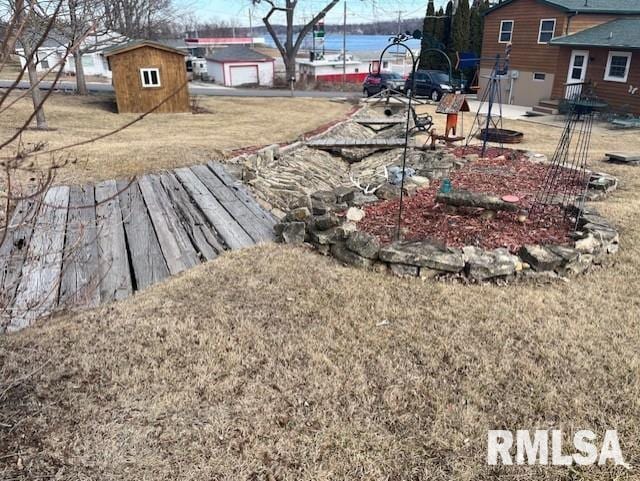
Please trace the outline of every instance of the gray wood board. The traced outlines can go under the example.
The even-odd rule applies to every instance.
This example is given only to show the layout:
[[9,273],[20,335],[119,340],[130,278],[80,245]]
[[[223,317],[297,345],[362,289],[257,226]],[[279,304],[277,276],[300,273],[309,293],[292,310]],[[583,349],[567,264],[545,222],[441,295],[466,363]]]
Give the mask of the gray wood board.
[[176,211],[192,242],[196,247],[201,255],[206,260],[211,260],[217,257],[218,254],[224,251],[222,240],[218,239],[217,234],[215,230],[195,204],[186,191],[180,182],[173,173],[164,173],[160,177],[162,183],[174,206]]
[[28,326],[36,318],[49,314],[57,304],[61,274],[69,195],[69,187],[53,187],[46,193],[36,221],[29,245],[27,256],[23,267],[22,276],[11,311],[11,321],[7,328],[8,331],[18,330]]
[[125,180],[117,181],[117,186],[119,193],[119,199],[125,232],[129,249],[136,289],[144,289],[168,277],[169,271],[144,200],[141,192],[138,183]]
[[152,221],[163,254],[170,272],[173,275],[183,271],[200,263],[197,252],[171,203],[169,196],[164,189],[158,176],[152,173],[151,175],[146,175],[139,179],[139,185]]
[[227,172],[221,164],[214,162],[209,162],[207,165],[225,185],[229,187],[240,201],[244,203],[251,212],[267,227],[273,232],[273,227],[279,221],[269,212],[260,206],[246,186],[241,181],[234,178]]
[[272,229],[262,224],[262,220],[255,215],[244,203],[240,201],[233,191],[227,186],[205,165],[200,165],[190,168],[199,179],[209,190],[218,201],[244,230],[255,242],[265,242],[273,239],[273,233]]
[[250,237],[218,201],[191,169],[187,168],[179,168],[174,171],[177,177],[209,221],[214,227],[225,243],[231,249],[237,249],[253,245],[254,241]]
[[124,299],[132,294],[133,288],[127,251],[126,240],[118,194],[116,180],[110,180],[99,183],[95,187],[98,250],[99,258],[100,293],[101,303]]
[[[14,296],[20,280],[23,267],[27,254],[30,240],[39,209],[40,203],[40,198],[17,201],[4,241],[0,247],[0,313],[3,313],[2,317],[8,319],[8,309],[14,300]],[[5,323],[0,320],[0,331]]]
[[93,185],[86,185],[81,187],[76,186],[70,187],[69,206],[62,272],[59,297],[59,305],[64,306],[71,306],[94,307],[100,304],[100,284],[97,235],[95,198]]

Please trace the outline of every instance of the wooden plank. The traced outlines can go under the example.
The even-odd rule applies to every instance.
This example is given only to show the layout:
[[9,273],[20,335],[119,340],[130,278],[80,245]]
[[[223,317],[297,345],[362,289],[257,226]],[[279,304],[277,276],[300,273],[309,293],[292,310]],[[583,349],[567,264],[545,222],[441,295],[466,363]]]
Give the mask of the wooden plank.
[[29,245],[27,256],[23,267],[22,276],[11,311],[11,321],[7,327],[7,331],[15,331],[28,326],[36,319],[50,313],[56,305],[60,282],[69,196],[69,187],[53,187],[46,193],[35,224]]
[[250,246],[254,244],[251,238],[217,200],[191,169],[187,168],[179,168],[174,171],[177,177],[208,220],[212,224],[227,246],[231,249],[237,249]]
[[215,162],[209,162],[207,165],[225,185],[231,189],[239,200],[244,203],[253,214],[260,219],[263,224],[272,230],[274,225],[279,221],[267,210],[260,206],[246,186],[241,181],[234,178],[224,169],[223,165]]
[[173,173],[165,173],[160,175],[160,180],[173,204],[175,210],[179,217],[193,244],[195,245],[203,259],[208,260],[212,260],[225,250],[222,240],[218,238],[218,234],[188,194],[180,182]]
[[95,197],[93,184],[80,187],[76,186],[70,187],[69,207],[59,299],[59,305],[66,306],[96,307],[100,302],[100,284],[97,237]]
[[163,280],[169,276],[169,271],[160,247],[153,225],[137,182],[131,183],[125,179],[117,182],[120,206],[122,211],[123,222],[133,270],[134,284],[137,290],[143,289]]
[[191,169],[219,202],[229,213],[251,238],[256,242],[267,242],[273,240],[273,229],[264,225],[261,221],[245,204],[240,201],[232,190],[227,186],[205,165],[198,165],[191,168]]
[[139,179],[139,184],[163,254],[170,273],[174,275],[200,263],[198,255],[187,233],[181,223],[177,214],[173,208],[169,197],[163,187],[157,175],[146,175]]
[[0,313],[2,313],[0,320],[0,333],[8,322],[10,317],[9,308],[13,302],[20,279],[35,221],[40,205],[40,198],[36,199],[22,200],[16,203],[12,217],[8,225],[8,229],[4,241],[0,247]]
[[100,298],[103,303],[126,298],[132,294],[133,289],[121,211],[115,179],[99,183],[95,187],[96,210],[100,284]]

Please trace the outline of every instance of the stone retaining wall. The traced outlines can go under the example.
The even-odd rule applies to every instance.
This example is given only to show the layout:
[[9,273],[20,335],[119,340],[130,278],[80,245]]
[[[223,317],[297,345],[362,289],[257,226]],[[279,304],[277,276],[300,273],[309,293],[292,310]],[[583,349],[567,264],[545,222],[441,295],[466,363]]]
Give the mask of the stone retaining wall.
[[375,195],[366,195],[354,188],[342,187],[331,191],[320,191],[299,198],[294,207],[276,227],[276,233],[283,242],[293,244],[309,243],[324,255],[331,255],[343,263],[359,267],[387,271],[399,276],[430,278],[453,276],[474,281],[506,280],[519,278],[568,276],[583,273],[595,264],[601,264],[608,255],[617,252],[619,245],[618,231],[604,218],[592,209],[586,210],[580,220],[572,245],[524,245],[515,256],[506,249],[485,250],[472,246],[460,248],[450,248],[431,241],[399,241],[383,247],[373,235],[358,230],[357,224],[365,215],[361,207],[371,202],[376,202],[382,198]]

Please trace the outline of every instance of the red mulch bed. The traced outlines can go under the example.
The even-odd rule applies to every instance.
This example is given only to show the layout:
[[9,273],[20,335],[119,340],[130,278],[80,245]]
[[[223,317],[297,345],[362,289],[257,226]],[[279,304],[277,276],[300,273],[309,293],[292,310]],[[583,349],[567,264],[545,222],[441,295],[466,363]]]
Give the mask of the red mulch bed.
[[[520,212],[498,212],[493,219],[482,218],[484,209],[460,208],[454,213],[449,213],[446,205],[435,203],[435,197],[440,187],[440,181],[433,181],[428,188],[419,190],[415,195],[404,199],[402,226],[402,239],[407,240],[434,240],[451,247],[476,246],[487,249],[504,247],[515,253],[524,244],[566,244],[571,241],[570,234],[573,227],[560,208],[546,209],[542,221],[527,219],[522,222],[517,218],[530,209],[546,175],[549,166],[530,162],[522,152],[502,149],[488,149],[487,156],[499,156],[470,163],[452,173],[450,178],[453,188],[492,194],[497,196],[512,195],[519,197]],[[359,229],[374,235],[384,244],[390,243],[395,237],[399,206],[399,199],[378,202],[365,207],[366,216],[359,224]],[[459,155],[463,152],[453,152]]]

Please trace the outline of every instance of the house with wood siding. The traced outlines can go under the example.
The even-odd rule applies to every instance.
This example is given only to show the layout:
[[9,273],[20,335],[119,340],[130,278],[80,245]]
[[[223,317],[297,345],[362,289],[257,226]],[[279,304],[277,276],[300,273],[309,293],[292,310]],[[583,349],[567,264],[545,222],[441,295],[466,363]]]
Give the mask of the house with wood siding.
[[[640,53],[637,49],[638,33],[628,41],[629,27],[640,18],[640,0],[506,0],[487,11],[484,18],[484,29],[482,49],[483,60],[480,66],[480,85],[481,91],[486,87],[487,77],[491,75],[492,59],[510,50],[510,72],[502,79],[503,101],[518,105],[530,105],[540,112],[552,113],[567,93],[565,84],[592,82],[596,95],[600,95],[615,108],[638,102],[635,98],[620,100],[621,93],[630,86],[637,77],[640,70]],[[624,66],[626,74],[618,78],[623,61],[623,57],[629,61]],[[612,37],[608,43],[600,38],[608,28],[607,37]],[[626,19],[632,23],[619,22]],[[614,53],[621,52],[625,55],[618,55]]]

